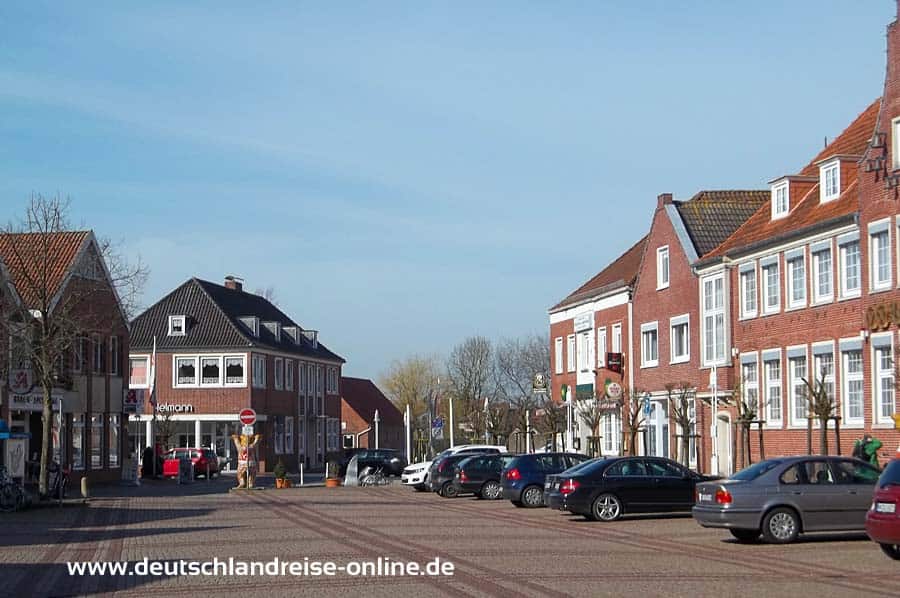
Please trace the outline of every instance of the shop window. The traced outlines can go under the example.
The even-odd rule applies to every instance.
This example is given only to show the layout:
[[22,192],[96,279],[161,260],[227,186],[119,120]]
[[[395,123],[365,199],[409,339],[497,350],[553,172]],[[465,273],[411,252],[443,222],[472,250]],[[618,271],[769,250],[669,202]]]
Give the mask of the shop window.
[[85,464],[84,443],[84,435],[85,417],[82,413],[72,416],[72,464],[74,469],[80,470],[84,469]]
[[104,427],[103,416],[99,414],[93,414],[91,417],[91,469],[95,470],[103,468],[103,431]]
[[110,414],[108,417],[108,463],[111,468],[119,466],[119,450],[120,444],[119,440],[120,422],[118,414]]

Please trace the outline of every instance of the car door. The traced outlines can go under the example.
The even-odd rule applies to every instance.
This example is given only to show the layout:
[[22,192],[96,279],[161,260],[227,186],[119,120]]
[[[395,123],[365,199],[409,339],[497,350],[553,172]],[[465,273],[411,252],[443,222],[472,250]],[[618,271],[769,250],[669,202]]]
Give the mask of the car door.
[[689,510],[693,504],[693,489],[692,476],[685,470],[676,464],[664,459],[646,459],[645,463],[648,475],[652,480],[655,490],[653,494],[654,508],[669,510]]
[[625,505],[626,510],[638,511],[651,509],[654,502],[653,494],[654,486],[651,478],[647,476],[646,467],[642,459],[632,458],[626,458],[618,461],[609,466],[604,474],[604,483],[601,492],[608,491],[616,495]]
[[[785,484],[779,488],[784,488],[790,500],[798,509],[803,522],[803,527],[805,531],[832,529],[834,517],[831,511],[834,507],[837,490],[831,470],[826,458],[804,460],[797,463],[797,483]],[[789,469],[780,476],[787,479]]]
[[879,476],[878,470],[866,463],[852,459],[832,459],[830,463],[836,484],[834,500],[834,523],[837,529],[864,529],[866,513],[871,505],[875,486]]

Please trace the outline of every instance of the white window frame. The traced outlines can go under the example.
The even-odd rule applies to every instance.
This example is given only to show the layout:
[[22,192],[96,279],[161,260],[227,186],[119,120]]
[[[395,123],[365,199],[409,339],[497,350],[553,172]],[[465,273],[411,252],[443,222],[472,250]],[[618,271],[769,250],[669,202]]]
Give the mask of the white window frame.
[[840,195],[841,186],[840,165],[840,161],[836,159],[820,165],[820,203],[825,203],[837,199]]
[[280,357],[275,357],[274,362],[274,390],[284,390],[284,359]]
[[109,361],[107,369],[110,375],[115,376],[120,375],[120,368],[119,341],[119,337],[114,335],[109,337],[108,352],[108,359]]
[[614,324],[612,327],[611,348],[611,352],[616,353],[622,353],[622,324]]
[[566,371],[570,373],[576,371],[576,338],[575,334],[569,334],[566,339]]
[[[739,273],[741,297],[741,318],[753,318],[758,315],[759,299],[759,293],[758,278],[756,266],[754,262],[753,269],[744,271]],[[752,299],[752,310],[748,303],[748,299]],[[748,287],[750,282],[752,282],[752,292]]]
[[[813,303],[815,305],[832,302],[834,299],[834,270],[833,249],[830,245],[827,249],[811,252]],[[823,293],[820,287],[820,278],[823,273],[827,274],[828,289],[828,293]],[[825,255],[828,259],[828,266],[827,270],[822,268],[822,259]]]
[[[726,307],[729,301],[724,272],[701,278],[700,285],[701,331],[701,355],[704,366],[723,365],[727,362],[728,332],[728,319],[726,315]],[[716,282],[721,286],[721,304],[717,304]],[[707,289],[712,291],[708,298]],[[714,353],[710,356],[710,347]]]
[[[762,283],[761,287],[762,293],[762,312],[765,314],[779,313],[781,310],[781,290],[780,267],[780,259],[773,263],[761,266],[760,269],[760,276]],[[770,304],[770,289],[774,289],[775,293],[775,302]],[[774,283],[770,277],[770,271],[774,271]]]
[[[133,389],[145,389],[149,388],[150,382],[150,355],[129,355],[128,368],[128,388]],[[131,365],[132,361],[137,361],[141,360],[145,362],[145,371],[146,381],[142,384],[134,383],[131,378]]]
[[[894,422],[892,415],[896,409],[896,398],[894,361],[893,333],[882,335],[892,338],[888,346],[872,346],[873,392],[873,420],[876,425],[889,425],[893,428]],[[882,414],[883,401],[886,394],[890,395],[890,414]],[[888,367],[883,367],[881,356],[883,351],[887,351]]]
[[594,363],[593,346],[594,341],[593,338],[592,330],[581,331],[577,335],[577,367],[579,372],[591,372]]
[[[172,388],[198,388],[200,385],[201,373],[199,367],[199,355],[193,354],[188,355],[176,354],[172,356]],[[189,361],[193,361],[195,372],[195,381],[192,383],[185,383],[183,384],[178,382],[179,360]]]
[[[860,426],[864,424],[865,416],[864,410],[865,404],[864,362],[862,349],[840,350],[841,386],[842,420],[842,426]],[[849,386],[851,381],[860,382],[859,393],[859,416],[851,416],[850,411],[850,397]],[[859,372],[850,373],[849,368],[849,357],[851,353],[855,353],[859,355]]]
[[[655,367],[659,365],[659,338],[658,321],[641,324],[641,368]],[[648,349],[652,349],[655,354],[652,359],[648,359]],[[655,338],[654,342],[652,347],[648,347],[647,340],[651,338]],[[654,336],[650,336],[652,332]]]
[[[803,379],[809,380],[810,367],[808,351],[801,356],[787,357],[788,369],[787,373],[788,385],[788,408],[789,426],[796,428],[807,428],[807,422],[806,415],[801,418],[797,418],[797,407],[802,403],[805,414],[809,413],[806,384]],[[795,368],[796,362],[800,359],[803,360],[804,375],[798,377]],[[788,351],[795,349],[801,347],[789,347]],[[803,346],[804,352],[807,348]]]
[[262,389],[266,388],[266,355],[254,353],[252,356],[252,370],[251,374],[252,378],[252,387]]
[[[762,418],[766,421],[766,428],[779,428],[783,427],[785,402],[784,399],[784,381],[783,360],[782,359],[780,349],[778,359],[763,358],[763,374],[765,399]],[[778,405],[779,415],[777,418],[772,416],[772,408],[773,390],[778,390]],[[777,364],[778,368],[778,379],[770,379],[770,373],[773,364]],[[766,351],[763,351],[763,355],[766,355]]]
[[[670,364],[684,363],[690,361],[690,315],[688,313],[670,318]],[[676,349],[676,339],[675,328],[683,326],[685,330],[684,339],[684,351],[681,355]]]
[[[787,286],[786,291],[786,301],[788,308],[793,309],[806,307],[807,303],[806,266],[805,253],[799,257],[794,257],[790,259],[785,259],[786,269],[785,281]],[[802,272],[802,286],[800,287],[803,296],[799,299],[795,299],[795,290],[797,290],[796,282],[794,278],[795,271],[798,265]]]
[[[745,355],[741,355],[741,362],[740,369],[742,394],[745,404],[750,400],[750,392],[753,391],[755,395],[756,407],[757,413],[761,409],[762,401],[760,400],[759,383],[759,362],[758,355],[756,352],[747,355],[753,355],[753,361],[743,362]],[[752,364],[753,376],[749,377],[747,370]]]
[[661,290],[669,287],[670,283],[670,259],[669,246],[667,245],[657,248],[656,260],[657,272],[657,290]]
[[[222,371],[223,387],[246,387],[247,383],[247,358],[246,354],[224,354],[222,361]],[[227,367],[229,359],[240,359],[242,363],[242,368],[243,374],[240,382],[227,382]]]
[[[182,315],[170,315],[168,318],[168,336],[186,336],[186,316]],[[180,327],[180,332],[175,328]]]
[[285,391],[294,391],[294,360],[289,358],[285,360]]
[[[869,269],[870,291],[877,291],[891,288],[893,282],[891,278],[893,274],[891,261],[892,257],[891,246],[891,229],[889,225],[886,231],[869,232],[868,236],[869,242]],[[879,254],[882,247],[885,247],[884,255],[886,262],[884,270],[887,272],[887,279],[883,280],[878,275],[881,270],[882,261]],[[884,234],[884,244],[875,240]],[[870,226],[881,224],[886,221],[882,220],[880,221],[871,223]]]
[[563,337],[556,337],[554,345],[554,370],[555,374],[561,374],[564,372],[563,341]]
[[[224,379],[224,361],[222,355],[199,355],[198,376],[199,386],[204,387],[222,387]],[[218,380],[214,383],[203,383],[203,360],[215,360],[218,362],[219,372]]]
[[[861,279],[862,269],[860,244],[859,240],[855,240],[844,243],[840,243],[838,249],[838,254],[839,258],[838,262],[840,290],[839,290],[841,299],[860,297],[862,288]],[[848,264],[849,248],[855,247],[856,263],[855,262],[856,278],[856,287],[849,287],[848,270]]]
[[771,220],[783,218],[789,214],[790,208],[789,185],[789,181],[783,181],[771,185]]
[[607,342],[607,327],[601,327],[597,329],[597,366],[603,368],[606,364]]

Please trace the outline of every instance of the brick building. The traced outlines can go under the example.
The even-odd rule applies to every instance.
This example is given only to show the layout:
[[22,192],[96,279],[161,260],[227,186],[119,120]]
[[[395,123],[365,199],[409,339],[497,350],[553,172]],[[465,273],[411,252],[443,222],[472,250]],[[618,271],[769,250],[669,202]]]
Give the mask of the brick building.
[[[615,382],[630,388],[633,377],[633,351],[630,343],[632,324],[632,293],[646,242],[645,237],[549,310],[551,353],[552,397],[560,398],[563,385],[577,397],[593,399],[608,382]],[[610,409],[603,417],[600,432],[602,454],[620,454],[622,444],[622,423],[620,410]],[[576,449],[587,450],[590,431],[580,425],[576,416],[574,421]],[[611,358],[622,358],[618,366],[609,362]]]
[[[132,340],[130,356],[130,388],[151,390],[151,360],[154,342],[156,346],[155,393],[157,399],[155,425],[157,441],[170,447],[212,447],[232,470],[236,465],[236,454],[229,435],[241,432],[237,416],[242,408],[251,407],[257,412],[257,432],[263,435],[259,450],[261,470],[270,469],[280,458],[290,470],[296,470],[301,462],[311,469],[322,469],[326,460],[340,453],[340,374],[344,360],[319,341],[317,331],[304,329],[265,298],[244,291],[240,280],[227,276],[224,286],[192,277],[132,321]],[[153,412],[148,399],[141,414],[128,424],[131,451],[152,445]]]
[[[51,434],[54,460],[72,469],[71,482],[77,486],[81,477],[86,476],[95,481],[120,480],[123,457],[123,401],[125,357],[128,350],[127,321],[96,238],[91,231],[68,232],[0,235],[0,288],[0,316],[23,324],[24,331],[39,313],[58,327],[50,351],[58,356],[53,374],[57,382],[51,394],[54,411]],[[26,358],[17,358],[15,344],[7,338],[2,343],[7,349],[0,353],[0,368],[5,374],[4,384],[0,385],[0,416],[13,432],[29,433],[26,459],[36,462],[41,446],[43,390],[35,384],[33,374],[21,379],[33,381],[20,386],[10,382],[13,372],[34,371],[34,364]]]
[[405,428],[402,415],[395,405],[383,394],[371,380],[351,377],[343,377],[341,383],[341,429],[344,449],[359,448],[372,448],[376,447],[374,413],[378,411],[380,421],[378,427],[379,434],[378,447],[395,449],[405,454],[406,444],[404,436]]
[[[695,400],[708,397],[709,375],[701,369],[700,351],[707,339],[701,336],[698,282],[693,266],[741,227],[768,198],[768,191],[700,191],[687,201],[675,201],[670,193],[659,196],[634,287],[632,341],[635,350],[635,370],[633,388],[642,393],[649,404],[641,439],[645,454],[675,458],[697,468],[696,422],[708,418],[702,403]],[[680,430],[672,419],[676,408],[693,414],[694,426],[688,431]],[[688,435],[687,460],[682,452],[681,434]],[[721,473],[729,473],[728,469],[720,467]]]

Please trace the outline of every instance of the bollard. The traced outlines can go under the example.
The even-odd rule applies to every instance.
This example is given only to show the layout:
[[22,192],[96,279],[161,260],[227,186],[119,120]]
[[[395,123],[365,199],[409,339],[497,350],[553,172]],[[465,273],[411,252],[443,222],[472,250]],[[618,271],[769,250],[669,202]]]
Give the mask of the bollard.
[[[302,486],[304,485],[304,465],[302,461],[301,461],[300,465],[299,476],[299,485]],[[900,448],[898,448],[898,453],[900,453]]]
[[210,482],[210,468],[209,461],[207,461],[206,464],[206,481],[209,482]]
[[89,485],[88,478],[89,477],[85,476],[81,478],[81,493],[83,498],[89,498]]

